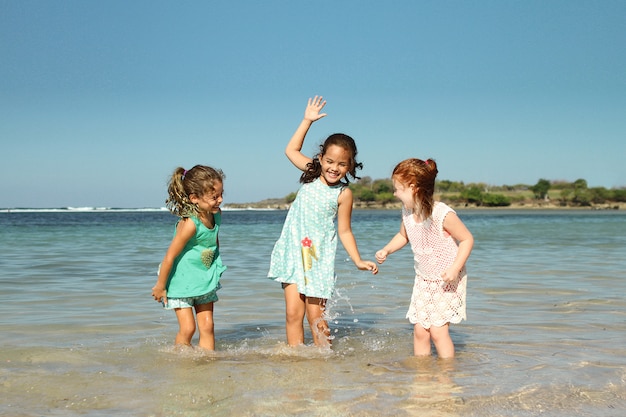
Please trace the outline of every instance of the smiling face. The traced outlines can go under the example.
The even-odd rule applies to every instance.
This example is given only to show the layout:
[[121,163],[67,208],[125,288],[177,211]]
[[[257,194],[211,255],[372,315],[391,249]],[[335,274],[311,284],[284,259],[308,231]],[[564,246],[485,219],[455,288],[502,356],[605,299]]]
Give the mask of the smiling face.
[[347,150],[340,146],[334,145],[328,146],[324,155],[319,156],[319,161],[321,165],[321,177],[324,183],[328,185],[335,185],[342,179],[345,177],[350,168],[351,158],[351,153]]
[[202,196],[198,196],[195,194],[190,194],[190,201],[197,205],[199,212],[216,214],[219,210],[219,207],[223,200],[223,183],[220,181],[214,181],[213,190],[207,190]]
[[394,188],[394,194],[402,203],[407,209],[411,209],[415,208],[415,196],[417,189],[414,184],[404,184],[399,181],[396,177],[393,177],[392,180]]

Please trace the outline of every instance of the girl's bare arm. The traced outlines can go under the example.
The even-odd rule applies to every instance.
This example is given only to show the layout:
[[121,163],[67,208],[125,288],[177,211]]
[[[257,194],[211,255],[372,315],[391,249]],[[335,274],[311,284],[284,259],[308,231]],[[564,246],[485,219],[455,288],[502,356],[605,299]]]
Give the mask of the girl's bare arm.
[[408,243],[408,240],[403,221],[401,224],[399,232],[386,244],[384,248],[376,252],[376,258],[378,263],[382,263],[386,260],[387,256],[397,251],[403,247]]
[[289,160],[300,170],[305,171],[307,164],[311,162],[311,158],[308,157],[301,152],[305,137],[312,123],[326,116],[326,114],[320,112],[326,103],[321,96],[315,96],[313,99],[309,99],[305,110],[304,117],[300,124],[285,148],[285,153]]
[[346,251],[359,270],[370,270],[375,275],[378,271],[378,267],[374,262],[362,260],[351,227],[352,204],[353,200],[352,191],[346,187],[341,193],[338,200],[339,205],[337,217],[338,231],[338,235]]
[[180,254],[191,237],[195,234],[196,230],[195,225],[192,220],[185,218],[180,220],[177,226],[177,231],[161,263],[157,282],[152,289],[152,295],[156,301],[162,301],[163,303],[167,303],[167,291],[165,289],[169,275],[175,259]]
[[459,273],[465,264],[470,255],[474,241],[473,236],[464,224],[455,213],[451,212],[445,216],[443,226],[444,230],[454,239],[458,242],[458,250],[457,255],[452,265],[447,270],[442,273],[442,279],[447,282],[457,279]]

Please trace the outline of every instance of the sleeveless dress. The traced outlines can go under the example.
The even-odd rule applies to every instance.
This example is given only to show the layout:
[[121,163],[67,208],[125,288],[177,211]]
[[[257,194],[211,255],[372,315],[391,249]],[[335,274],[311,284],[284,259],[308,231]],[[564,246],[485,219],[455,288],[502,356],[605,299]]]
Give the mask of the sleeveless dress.
[[310,183],[303,184],[289,210],[280,236],[272,251],[268,278],[283,283],[296,283],[299,293],[309,297],[328,299],[333,295],[335,284],[335,273],[334,268],[337,243],[337,236],[334,220],[336,216],[338,207],[338,198],[346,184],[340,184],[333,186],[326,185],[319,178]]
[[467,277],[465,265],[461,270],[457,279],[448,283],[444,282],[440,274],[453,263],[458,251],[458,244],[443,228],[443,223],[446,215],[454,210],[442,202],[435,202],[432,215],[422,223],[418,223],[413,215],[412,210],[402,209],[402,215],[403,221],[414,256],[415,280],[409,309],[406,316],[412,324],[420,324],[423,328],[428,329],[433,325],[439,327],[448,323],[458,323],[466,318],[466,289]]
[[218,234],[221,223],[221,211],[214,215],[215,226],[211,229],[207,228],[200,219],[194,216],[189,217],[194,223],[196,227],[196,233],[187,243],[184,249],[174,261],[166,287],[168,298],[184,298],[201,296],[217,290],[221,287],[219,281],[222,274],[227,268],[222,263],[217,242]]

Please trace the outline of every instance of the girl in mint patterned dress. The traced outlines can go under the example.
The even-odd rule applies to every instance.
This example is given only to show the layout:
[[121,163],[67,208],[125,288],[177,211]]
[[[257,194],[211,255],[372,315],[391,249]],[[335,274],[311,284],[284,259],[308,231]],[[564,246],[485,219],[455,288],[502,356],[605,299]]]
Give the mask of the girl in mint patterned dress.
[[[351,218],[353,199],[346,175],[356,178],[356,169],[363,166],[356,162],[357,149],[353,139],[343,133],[332,134],[320,147],[320,153],[312,159],[301,153],[305,137],[312,123],[327,115],[319,113],[326,103],[321,97],[316,96],[308,101],[303,120],[287,145],[285,152],[289,160],[303,173],[300,179],[302,185],[287,215],[281,234],[272,251],[270,269],[267,277],[283,284],[286,307],[286,323],[287,343],[292,346],[304,344],[304,333],[303,318],[307,317],[315,345],[326,346],[330,342],[328,324],[323,315],[327,300],[332,296],[335,285],[334,263],[338,237],[357,268],[361,270],[370,270],[374,275],[379,271],[375,263],[361,259],[351,228]],[[337,230],[333,224],[337,216]]]
[[158,280],[151,292],[155,300],[162,303],[166,309],[171,309],[175,311],[179,324],[179,329],[175,341],[176,345],[190,346],[197,325],[199,332],[198,346],[207,350],[214,350],[215,346],[213,313],[214,303],[218,300],[217,291],[220,287],[220,278],[226,267],[222,263],[219,251],[218,233],[221,222],[221,205],[223,190],[223,172],[207,166],[197,165],[188,171],[180,167],[173,172],[168,188],[169,196],[166,203],[171,212],[179,217],[174,237],[159,268]]

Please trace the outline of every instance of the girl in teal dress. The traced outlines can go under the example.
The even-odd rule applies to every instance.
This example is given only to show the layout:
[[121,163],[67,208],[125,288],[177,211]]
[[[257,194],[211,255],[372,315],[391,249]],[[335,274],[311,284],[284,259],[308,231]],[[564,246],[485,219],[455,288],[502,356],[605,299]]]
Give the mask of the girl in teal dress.
[[[375,275],[379,270],[374,262],[362,260],[351,227],[351,218],[353,199],[346,175],[356,178],[356,169],[363,165],[356,162],[357,149],[353,139],[344,134],[337,133],[329,136],[320,147],[320,153],[312,159],[301,153],[305,137],[312,123],[327,115],[320,110],[327,104],[320,96],[309,99],[303,119],[287,146],[285,152],[289,160],[303,173],[300,179],[302,185],[287,215],[281,234],[272,251],[270,269],[267,277],[283,284],[286,307],[286,323],[287,343],[292,346],[304,344],[304,332],[303,319],[306,314],[315,345],[328,346],[330,332],[323,314],[328,299],[332,296],[335,285],[334,263],[338,236],[357,269],[370,270]],[[337,230],[333,223],[337,216]]]
[[[224,175],[221,171],[207,166],[197,165],[187,171],[180,167],[175,170],[170,180],[166,204],[170,211],[179,217],[173,239],[160,266],[157,283],[152,290],[152,295],[156,301],[162,302],[165,308],[174,310],[178,319],[179,329],[174,344],[191,346],[191,341],[196,329],[196,320],[199,333],[198,346],[207,350],[215,350],[213,311],[214,302],[218,300],[217,291],[220,287],[219,279],[226,268],[223,264],[220,256],[218,234],[221,221],[221,212],[220,205],[222,201]],[[194,319],[193,308],[196,314]]]

